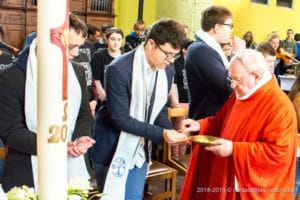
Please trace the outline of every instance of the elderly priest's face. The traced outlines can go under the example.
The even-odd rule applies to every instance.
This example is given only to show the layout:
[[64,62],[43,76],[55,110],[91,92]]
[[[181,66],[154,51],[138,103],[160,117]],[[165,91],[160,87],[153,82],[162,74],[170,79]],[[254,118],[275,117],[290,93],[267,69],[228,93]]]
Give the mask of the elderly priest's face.
[[259,87],[259,82],[263,77],[265,73],[271,73],[261,53],[257,52],[254,50],[245,50],[238,55],[236,55],[230,63],[228,80],[230,81],[231,87],[236,93],[237,98],[241,98],[255,90],[255,87]]

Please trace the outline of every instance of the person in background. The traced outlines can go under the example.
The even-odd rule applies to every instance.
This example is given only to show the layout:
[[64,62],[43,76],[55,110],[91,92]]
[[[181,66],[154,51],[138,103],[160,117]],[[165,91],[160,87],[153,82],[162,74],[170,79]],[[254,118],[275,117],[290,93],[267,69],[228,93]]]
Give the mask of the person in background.
[[274,66],[276,59],[276,52],[272,46],[269,42],[263,42],[259,44],[256,49],[257,51],[262,53],[271,73],[274,74]]
[[[184,107],[188,108],[189,107],[188,86],[187,82],[186,71],[184,67],[184,62],[188,46],[194,41],[190,40],[185,40],[184,44],[180,53],[179,55],[178,53],[178,58],[175,58],[174,65],[174,78],[168,99],[168,106],[172,108],[180,108]],[[179,144],[171,145],[171,149],[172,155],[176,157],[181,155],[185,155],[187,147],[187,146],[184,142],[183,144]],[[180,117],[176,118],[171,118],[172,125],[175,130],[179,130],[180,128],[180,121],[184,119],[186,117]]]
[[[36,63],[36,44],[37,40],[34,40],[30,46],[23,49],[24,56],[20,55],[19,57],[24,59],[17,59],[12,66],[0,74],[0,137],[8,148],[8,153],[6,161],[4,177],[2,184],[4,190],[7,191],[12,187],[25,185],[29,187],[34,187],[34,178],[37,172],[33,169],[34,163],[31,162],[32,156],[36,156],[37,152],[36,117],[37,113],[36,102],[37,95],[36,94],[34,83],[28,81],[29,78],[36,80],[32,73],[25,73],[35,71],[37,66],[31,63]],[[96,141],[89,137],[92,131],[92,121],[89,109],[85,76],[84,70],[81,65],[69,62],[68,67],[68,81],[69,89],[68,100],[69,105],[68,110],[68,130],[68,165],[69,179],[77,176],[89,178],[89,174],[85,165],[84,155],[87,151]],[[78,55],[78,47],[83,44],[85,39],[87,28],[84,22],[79,19],[76,15],[70,13],[69,42],[68,59],[70,61]],[[72,167],[69,163],[73,162]]]
[[134,23],[133,31],[130,34],[126,36],[125,40],[124,51],[126,52],[130,51],[134,49],[140,44],[144,41],[145,41],[145,35],[144,33],[146,29],[145,23],[143,20],[139,19]]
[[91,64],[90,63],[93,55],[96,51],[93,42],[98,41],[100,33],[99,29],[92,25],[87,25],[88,29],[87,31],[88,35],[86,40],[85,40],[84,44],[79,47],[79,52],[78,56],[74,57],[73,62],[76,62],[83,66],[85,70],[87,84],[88,90],[88,96],[91,114],[93,116],[95,115],[94,111],[97,104],[97,99],[95,95],[93,93],[93,87],[95,87],[93,84],[93,80]]
[[278,51],[280,47],[279,45],[280,43],[279,35],[275,32],[273,32],[268,35],[268,41],[276,52],[276,60],[274,64],[274,73],[279,85],[281,85],[281,84],[280,80],[279,75],[284,75],[282,74],[286,73],[287,69],[291,64],[291,62],[285,62],[281,57],[279,52]]
[[[12,61],[13,60],[11,55],[9,54],[1,48],[0,49],[0,74],[1,72],[1,71],[6,69]],[[0,158],[0,181],[1,183],[3,178],[4,172],[5,159]],[[0,42],[4,41],[6,36],[6,35],[3,28],[1,24],[0,25]],[[4,144],[1,138],[0,141],[0,148],[3,148],[4,146]]]
[[[174,65],[174,71],[175,71],[173,84],[171,90],[169,97],[169,106],[173,108],[178,107],[188,107],[189,100],[188,93],[188,86],[187,82],[186,71],[184,65],[184,63],[188,46],[193,42],[193,40],[187,39],[184,43],[184,44],[177,58],[175,58]],[[188,39],[189,35],[189,29],[187,25],[183,25],[185,29],[186,36]]]
[[[0,71],[1,71],[7,68],[8,66],[12,61],[14,56],[13,57],[13,52],[1,45],[0,46]],[[5,41],[6,35],[3,28],[1,24],[0,25],[0,44]]]
[[102,23],[101,30],[101,36],[99,40],[94,42],[94,46],[96,50],[103,49],[103,48],[107,48],[107,45],[105,39],[105,34],[106,30],[114,26],[110,23],[104,23],[103,25]]
[[123,34],[122,30],[116,27],[111,27],[106,30],[105,35],[107,47],[99,50],[93,55],[91,62],[91,64],[93,72],[93,77],[95,88],[95,92],[94,96],[98,97],[97,98],[97,106],[94,108],[93,113],[95,114],[101,106],[101,102],[105,100],[106,94],[104,86],[105,84],[105,76],[107,69],[107,68],[113,59],[114,59],[122,54],[121,47],[124,35]]
[[294,38],[296,45],[297,49],[297,53],[295,58],[299,61],[300,59],[300,33],[296,33],[294,36]]
[[287,36],[285,40],[281,40],[279,46],[285,50],[287,52],[294,55],[297,55],[297,49],[296,44],[294,40],[294,33],[292,29],[288,29],[287,32]]
[[232,48],[230,43],[229,42],[227,43],[221,43],[221,47],[228,61],[229,62],[233,56]]
[[256,42],[254,41],[252,32],[251,31],[247,31],[243,36],[242,38],[246,43],[246,48],[251,49],[255,49],[257,46]]
[[[213,114],[218,111],[229,97],[232,91],[226,78],[228,77],[228,61],[219,43],[226,43],[230,42],[230,37],[233,30],[232,14],[228,8],[221,6],[210,6],[202,12],[201,25],[202,30],[198,30],[196,34],[196,40],[188,47],[185,63],[185,67],[187,75],[190,99],[189,106],[189,117],[193,119],[199,119]],[[232,42],[235,52],[237,52],[239,48],[245,48],[244,41],[234,36]]]
[[[29,33],[26,37],[23,45],[23,49],[19,52],[17,57],[13,60],[13,63],[19,65],[20,68],[24,71],[26,71],[26,66],[28,58],[29,50],[29,48],[32,42],[37,36],[37,32],[34,31],[34,32]],[[21,63],[23,64],[20,64]]]
[[100,39],[101,35],[100,29],[93,25],[89,25],[91,24],[87,25],[88,29],[87,36],[87,40],[92,43],[98,41]]
[[198,135],[210,135],[220,137],[214,141],[215,145],[203,147],[194,144],[192,156],[183,185],[179,200],[189,200],[194,199],[209,200],[213,199],[224,200],[249,199],[292,199],[294,190],[295,178],[297,135],[297,121],[295,111],[291,102],[286,95],[278,86],[261,53],[251,49],[243,49],[233,57],[229,67],[229,78],[231,87],[234,91],[227,102],[223,106],[221,110],[214,115],[197,121],[190,119],[182,120],[182,131],[199,131]]
[[187,40],[184,45],[182,49],[180,54],[181,56],[177,59],[175,60],[174,65],[175,70],[174,81],[178,89],[179,98],[179,102],[184,104],[189,103],[188,88],[188,86],[186,74],[186,70],[184,66],[185,59],[186,57],[186,53],[188,48],[193,42],[193,40]]
[[[8,53],[2,48],[0,48],[0,74],[1,72],[1,71],[6,69],[12,61],[13,60],[11,55]],[[4,170],[5,159],[0,158],[0,182],[2,182]],[[6,35],[3,28],[1,24],[0,25],[0,42],[4,41],[6,36]],[[1,138],[0,141],[0,147],[3,148],[4,146],[4,144]]]
[[94,128],[94,133],[93,137],[97,143],[89,150],[89,154],[93,162],[99,191],[107,194],[100,199],[102,200],[121,199],[142,199],[145,180],[151,159],[151,143],[160,144],[164,138],[168,143],[182,142],[187,140],[187,136],[172,129],[166,113],[166,105],[173,78],[173,72],[170,66],[178,55],[186,38],[183,25],[171,19],[161,19],[154,23],[147,33],[145,44],[139,46],[134,50],[124,54],[113,60],[107,68],[106,77],[106,97],[100,109],[97,113]]
[[294,75],[297,73],[297,66],[299,63],[300,62],[294,59],[297,55],[297,47],[296,43],[294,39],[294,32],[292,29],[288,29],[287,32],[287,36],[285,40],[281,40],[279,45],[280,47],[279,52],[282,51],[283,51],[286,56],[287,54],[289,58],[292,58],[288,60],[287,58],[285,61],[285,67],[287,68],[286,73],[288,74],[290,73]]

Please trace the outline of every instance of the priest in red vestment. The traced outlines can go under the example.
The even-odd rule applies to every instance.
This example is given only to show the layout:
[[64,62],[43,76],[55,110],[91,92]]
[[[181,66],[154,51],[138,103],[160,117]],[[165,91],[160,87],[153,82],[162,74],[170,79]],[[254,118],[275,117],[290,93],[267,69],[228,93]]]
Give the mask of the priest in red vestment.
[[229,99],[223,106],[221,110],[213,116],[197,121],[190,119],[183,120],[181,128],[185,131],[199,131],[199,135],[211,135],[221,137],[215,142],[219,145],[202,147],[198,144],[193,145],[193,153],[180,195],[180,200],[208,200],[261,199],[280,200],[293,199],[293,192],[295,184],[296,151],[297,143],[297,123],[295,111],[286,94],[281,90],[269,71],[261,53],[254,50],[245,49],[235,55],[230,64],[228,79],[234,91]]

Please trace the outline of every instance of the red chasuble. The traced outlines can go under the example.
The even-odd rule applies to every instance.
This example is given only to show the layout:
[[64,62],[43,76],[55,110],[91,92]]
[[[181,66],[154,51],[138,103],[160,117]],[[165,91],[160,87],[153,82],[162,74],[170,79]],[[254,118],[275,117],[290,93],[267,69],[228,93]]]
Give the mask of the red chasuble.
[[[238,100],[234,94],[230,98],[216,115],[199,121],[201,128],[199,134],[208,135],[212,135],[228,139],[233,141],[233,155],[229,157],[221,157],[205,150],[197,144],[193,146],[193,152],[189,168],[182,189],[179,200],[209,200],[258,199],[271,200],[280,199],[284,200],[289,199],[293,199],[293,191],[295,184],[296,150],[297,144],[297,125],[296,114],[292,105],[286,94],[281,91],[273,78],[248,98],[244,100]],[[235,183],[240,191],[236,192]]]

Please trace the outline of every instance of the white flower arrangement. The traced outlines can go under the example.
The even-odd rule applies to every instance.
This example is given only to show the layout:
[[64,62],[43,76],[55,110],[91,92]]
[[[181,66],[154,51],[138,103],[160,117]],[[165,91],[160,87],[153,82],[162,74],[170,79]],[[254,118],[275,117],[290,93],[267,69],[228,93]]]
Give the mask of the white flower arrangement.
[[[90,187],[90,185],[89,181],[84,178],[78,177],[74,179],[70,181],[70,183],[68,187],[68,191],[67,200],[92,200],[93,198],[102,196],[104,195],[96,192],[92,193],[88,191],[94,189]],[[9,191],[6,194],[7,200],[38,200],[38,197],[33,188],[30,188],[24,185],[20,187],[14,187]]]
[[37,200],[37,194],[35,193],[33,188],[29,188],[29,187],[22,185],[24,186],[18,187],[13,187],[10,191],[6,193],[6,196],[8,200]]

